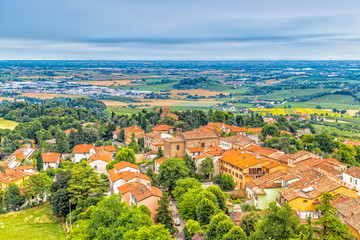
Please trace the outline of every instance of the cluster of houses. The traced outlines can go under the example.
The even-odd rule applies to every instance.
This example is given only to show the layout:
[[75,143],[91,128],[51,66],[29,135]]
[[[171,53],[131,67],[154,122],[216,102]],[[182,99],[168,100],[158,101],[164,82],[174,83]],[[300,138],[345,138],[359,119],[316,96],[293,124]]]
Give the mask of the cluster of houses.
[[[303,220],[310,216],[315,219],[321,216],[315,207],[320,201],[322,192],[329,192],[337,196],[333,204],[338,206],[339,218],[349,226],[354,235],[360,237],[360,215],[353,215],[348,213],[353,208],[360,212],[360,204],[358,200],[360,188],[360,168],[354,166],[349,168],[344,164],[333,158],[327,159],[307,151],[300,151],[294,154],[286,154],[279,150],[265,147],[258,140],[262,128],[247,128],[229,125],[222,123],[210,122],[206,125],[190,131],[184,132],[171,126],[163,124],[154,127],[152,132],[147,133],[136,125],[124,129],[124,143],[129,144],[133,136],[137,139],[144,137],[144,146],[151,150],[145,154],[145,160],[154,160],[154,173],[159,173],[160,165],[169,158],[177,157],[181,158],[187,154],[194,160],[198,173],[203,159],[212,158],[214,163],[214,171],[211,176],[221,173],[232,175],[236,184],[236,191],[245,197],[249,203],[262,210],[267,208],[271,202],[276,202],[280,206],[287,202],[291,206],[298,217]],[[106,165],[115,159],[117,150],[113,145],[96,147],[90,144],[75,145],[72,154],[46,153],[42,154],[45,170],[49,168],[57,168],[59,163],[69,156],[73,162],[80,162],[85,158],[97,173],[108,175],[111,193],[122,193],[123,200],[129,204],[145,205],[151,210],[153,218],[158,206],[157,202],[161,196],[161,190],[151,185],[151,179],[146,175],[142,173],[137,165],[123,161],[115,164],[112,169],[107,170]],[[0,174],[0,189],[5,189],[10,182],[14,182],[21,187],[26,179],[35,172],[32,166],[20,166],[20,159],[30,159],[36,150],[34,145],[29,144],[24,147],[15,151],[7,160],[1,163],[6,171]],[[164,156],[156,159],[158,149],[163,150]],[[119,130],[113,132],[114,137],[118,138]],[[163,109],[161,113],[169,116],[169,112]],[[225,133],[227,137],[221,137],[221,133]],[[305,135],[311,132],[304,130]]]

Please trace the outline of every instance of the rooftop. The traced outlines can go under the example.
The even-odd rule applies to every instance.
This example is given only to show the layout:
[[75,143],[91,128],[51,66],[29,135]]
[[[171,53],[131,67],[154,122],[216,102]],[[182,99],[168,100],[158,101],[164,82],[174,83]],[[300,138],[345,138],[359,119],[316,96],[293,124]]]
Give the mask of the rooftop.
[[130,192],[135,198],[137,202],[139,202],[143,200],[152,196],[159,197],[163,196],[162,195],[162,192],[157,188],[153,186],[147,186],[141,183],[135,182],[131,182],[133,183],[128,183],[118,187],[119,192],[123,195],[128,192]]
[[56,153],[49,152],[45,153],[42,153],[43,162],[56,162],[58,161],[60,157],[60,153]]

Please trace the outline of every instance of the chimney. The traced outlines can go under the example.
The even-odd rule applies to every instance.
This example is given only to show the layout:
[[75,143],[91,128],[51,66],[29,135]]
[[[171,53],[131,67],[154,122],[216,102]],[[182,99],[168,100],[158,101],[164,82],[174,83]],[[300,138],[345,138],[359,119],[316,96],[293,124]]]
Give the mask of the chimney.
[[182,129],[180,128],[176,128],[176,136],[180,135],[182,133]]

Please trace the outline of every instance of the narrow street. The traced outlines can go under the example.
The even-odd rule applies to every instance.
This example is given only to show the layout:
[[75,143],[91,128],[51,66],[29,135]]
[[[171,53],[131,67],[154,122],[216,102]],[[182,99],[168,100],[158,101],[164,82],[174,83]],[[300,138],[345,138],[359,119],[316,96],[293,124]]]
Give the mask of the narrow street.
[[186,223],[186,221],[182,220],[179,215],[177,210],[177,202],[175,201],[171,201],[172,205],[170,206],[170,210],[172,210],[173,214],[173,219],[177,216],[180,220],[180,226],[175,226],[179,231],[175,238],[175,239],[180,240],[184,240],[184,236],[183,229]]

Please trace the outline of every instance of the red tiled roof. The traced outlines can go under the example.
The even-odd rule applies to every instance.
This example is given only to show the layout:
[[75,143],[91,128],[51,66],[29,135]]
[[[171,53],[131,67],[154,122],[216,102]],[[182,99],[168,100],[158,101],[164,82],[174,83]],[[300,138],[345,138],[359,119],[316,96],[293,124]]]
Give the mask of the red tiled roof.
[[118,181],[118,180],[122,179],[127,182],[128,181],[135,178],[141,178],[150,181],[152,180],[146,175],[140,173],[134,172],[123,171],[116,173],[114,171],[110,171],[110,170],[108,171],[110,175],[109,178],[110,178],[112,182]]
[[3,184],[8,184],[22,178],[27,176],[29,175],[33,175],[33,173],[26,172],[22,171],[19,171],[14,169],[10,169],[3,172],[1,172],[0,175],[0,182],[5,183]]
[[343,172],[345,173],[355,178],[356,178],[360,179],[360,168],[355,166],[353,166],[348,169]]
[[187,150],[191,153],[196,152],[204,152],[204,148],[188,148]]
[[133,182],[132,183],[128,183],[123,185],[117,188],[122,195],[128,192],[129,192],[134,196],[138,203],[139,202],[149,197],[154,196],[159,198],[162,196],[162,192],[157,188],[153,186],[147,186],[141,183]]
[[69,135],[71,131],[75,131],[73,132],[79,131],[77,129],[73,128],[69,129],[63,131],[68,135]]
[[162,125],[158,125],[152,128],[153,131],[166,131],[171,129],[175,129],[173,128],[175,127],[164,124],[160,124]]
[[19,160],[26,159],[30,159],[33,154],[34,154],[35,150],[34,148],[29,147],[30,145],[17,149],[14,153],[12,153],[9,158],[11,158],[10,159],[15,157],[17,159],[21,159]]
[[182,132],[180,136],[187,140],[194,139],[211,138],[220,138],[220,134],[218,132],[214,131],[190,131],[186,132]]
[[160,165],[167,159],[164,157],[160,157],[162,158],[155,159],[154,162],[155,162]]
[[104,151],[111,152],[115,152],[118,150],[112,145],[108,145],[110,146],[103,146],[95,147],[93,148],[95,152]]
[[94,145],[86,144],[82,144],[80,145],[75,145],[73,152],[74,153],[89,153],[92,148],[94,148]]
[[140,128],[136,126],[129,126],[131,127],[124,128],[124,130],[132,132],[143,132],[145,131]]
[[119,162],[115,164],[114,163],[114,168],[119,171],[120,170],[127,167],[133,168],[139,170],[141,169],[135,164],[124,161],[120,161],[122,162]]
[[43,162],[55,162],[59,161],[60,155],[60,153],[56,153],[49,152],[45,153],[42,153]]
[[109,152],[105,151],[100,151],[95,153],[89,158],[88,162],[93,162],[97,160],[99,160],[109,163],[111,162],[113,154]]

